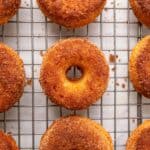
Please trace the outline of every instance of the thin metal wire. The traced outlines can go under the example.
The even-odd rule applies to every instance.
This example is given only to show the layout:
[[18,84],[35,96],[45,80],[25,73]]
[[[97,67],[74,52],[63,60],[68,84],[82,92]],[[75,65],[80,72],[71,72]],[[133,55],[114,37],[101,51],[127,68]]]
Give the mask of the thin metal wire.
[[[87,25],[87,37],[89,40],[89,25]],[[90,111],[88,107],[87,112],[87,117],[90,117]]]
[[[20,133],[20,100],[18,103],[18,108],[17,106],[18,110],[18,145],[20,149],[20,141],[21,143],[20,138],[21,140],[20,136],[21,138]],[[19,53],[18,49],[19,51],[19,36],[18,38],[19,32],[19,14],[18,12],[16,19],[17,17],[17,52]]]
[[[103,49],[103,41],[102,37],[103,33],[103,28],[102,15],[100,17],[100,24],[99,22],[100,26],[100,35],[101,33],[100,40],[100,44],[102,51]],[[100,118],[102,126],[103,124],[103,97],[101,98],[100,107],[100,114],[101,118]]]
[[[129,7],[129,1],[128,4],[128,8],[126,9],[128,9],[127,13],[128,19],[127,31],[128,35],[127,48],[128,46],[128,61],[129,63],[130,51],[130,37],[129,39],[130,31],[130,14],[129,9],[130,5]],[[130,135],[130,83],[128,78],[128,136]],[[129,78],[129,70],[128,72],[128,76]]]
[[[117,77],[116,73],[116,69],[115,70],[114,75],[114,149],[116,149],[117,144],[116,140],[117,136],[117,127],[116,124],[117,126],[116,117],[116,91],[117,93],[116,85],[117,79],[116,75]],[[114,8],[113,6],[114,10],[113,9],[114,12],[114,22],[115,20],[114,25],[114,54],[116,57],[116,1],[115,0],[113,1],[114,3],[113,2]],[[114,62],[114,69],[115,67],[116,68],[116,62]]]
[[[137,116],[138,118],[137,123],[139,126],[142,122],[142,97],[138,92],[137,103]],[[142,37],[142,26],[140,22],[139,25],[139,34],[138,39],[139,41]]]
[[[45,23],[46,21],[45,26],[45,41],[46,51],[48,48],[48,22],[46,16],[45,19]],[[49,124],[48,117],[49,119],[48,110],[48,103],[49,99],[48,101],[48,96],[46,96],[46,128],[48,128]]]
[[[59,26],[59,40],[63,39],[62,38],[62,28],[63,27]],[[60,109],[60,115],[62,118],[63,114],[62,111],[62,107],[58,108]]]
[[34,22],[33,17],[33,8],[34,10],[33,6],[34,8],[33,4],[33,0],[31,0],[30,5],[31,3],[31,22],[32,20],[31,27],[31,42],[32,56],[32,83],[33,81],[32,86],[32,149],[34,150],[35,148],[35,121],[34,123],[35,119],[35,106],[34,108],[35,104],[35,96],[34,93],[35,95],[34,91],[35,87],[34,82],[34,48],[33,41],[34,43],[34,38],[33,27],[34,29],[33,24],[33,20]]
[[[6,113],[4,111],[4,132],[6,132]],[[5,39],[4,32],[4,25],[2,25],[2,42],[4,42],[4,37]]]

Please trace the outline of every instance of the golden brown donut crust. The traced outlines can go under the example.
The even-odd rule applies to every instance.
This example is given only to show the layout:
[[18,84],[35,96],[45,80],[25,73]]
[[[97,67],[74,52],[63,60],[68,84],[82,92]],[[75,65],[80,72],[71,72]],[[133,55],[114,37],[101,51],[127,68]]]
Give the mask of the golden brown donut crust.
[[40,150],[87,150],[113,150],[113,147],[111,138],[108,132],[106,132],[104,128],[95,122],[87,118],[76,116],[71,116],[67,117],[64,117],[57,120],[51,125],[42,137],[41,139],[40,146]]
[[130,3],[133,10],[139,21],[143,24],[149,27],[150,27],[150,0],[130,0]]
[[75,28],[83,26],[95,20],[95,19],[102,11],[106,2],[106,0],[54,0],[37,0],[37,2],[40,8],[45,15],[53,21],[58,24],[64,26],[68,28]]
[[130,78],[133,84],[133,85],[138,92],[146,97],[150,98],[150,36],[147,36],[141,40],[136,46],[133,50],[130,59],[129,70],[130,74]]
[[20,98],[23,92],[24,87],[25,83],[25,75],[24,70],[23,63],[19,56],[18,55],[14,50],[2,43],[0,43],[0,112],[4,112],[5,111],[14,105]]
[[[107,87],[109,75],[109,67],[106,61],[103,53],[94,45],[85,39],[75,38],[69,38],[71,39],[61,40],[55,44],[50,48],[48,50],[43,59],[43,62],[41,67],[40,80],[41,85],[44,91],[52,101],[59,105],[63,106],[69,109],[81,109],[86,108],[100,98],[103,94]],[[72,66],[79,66],[83,70],[83,74],[82,78],[76,81],[70,81],[66,76],[66,71]]]
[[21,1],[22,0],[0,0],[0,24],[4,24],[8,22],[9,19],[16,14],[16,13],[19,8]]
[[127,145],[126,150],[149,150],[150,148],[150,140],[149,142],[150,138],[150,120],[149,120],[147,121],[146,121],[141,125],[133,131],[127,142]]
[[4,133],[3,131],[0,131],[0,150],[19,150],[19,149],[16,144],[15,140],[9,135]]

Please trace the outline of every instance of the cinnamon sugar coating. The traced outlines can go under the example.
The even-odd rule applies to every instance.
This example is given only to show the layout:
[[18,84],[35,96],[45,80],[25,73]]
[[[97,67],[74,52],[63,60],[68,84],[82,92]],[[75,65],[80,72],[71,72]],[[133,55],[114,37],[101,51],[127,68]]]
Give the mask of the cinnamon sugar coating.
[[40,144],[40,150],[87,150],[113,150],[112,141],[112,140],[108,132],[106,132],[104,128],[102,126],[91,120],[83,117],[75,116],[70,116],[68,117],[64,117],[57,120],[52,124],[44,134],[42,137]]
[[19,149],[16,144],[15,140],[9,135],[4,133],[3,131],[0,131],[0,150],[19,150]]
[[2,43],[0,43],[0,112],[3,112],[7,110],[12,107],[15,103],[19,101],[19,100],[22,95],[25,84],[25,74],[22,60],[14,50]]
[[146,97],[150,98],[150,36],[147,36],[141,40],[136,46],[133,50],[130,59],[129,70],[130,74],[130,78],[133,84],[133,85],[138,92]]
[[21,0],[0,0],[0,24],[4,24],[7,23],[10,18],[15,15],[20,6]]
[[[69,109],[82,109],[86,108],[99,99],[103,94],[107,87],[109,75],[109,67],[107,63],[103,53],[94,45],[87,40],[78,38],[69,38],[71,39],[62,40],[58,42],[48,49],[47,53],[44,55],[43,62],[41,67],[40,80],[41,85],[44,91],[52,101],[59,105],[63,106]],[[66,71],[72,66],[79,66],[83,71],[83,75],[79,80],[71,81],[66,77]]]
[[136,16],[140,22],[148,27],[150,27],[150,0],[130,0],[130,3],[133,10]]
[[150,136],[150,120],[148,120],[146,121],[134,130],[131,134],[127,142],[126,150],[149,150],[150,146],[150,140],[149,142]]
[[95,19],[102,11],[106,2],[106,0],[37,0],[37,2],[40,8],[44,14],[54,22],[60,25],[64,26],[68,28],[75,28],[83,26],[95,20]]

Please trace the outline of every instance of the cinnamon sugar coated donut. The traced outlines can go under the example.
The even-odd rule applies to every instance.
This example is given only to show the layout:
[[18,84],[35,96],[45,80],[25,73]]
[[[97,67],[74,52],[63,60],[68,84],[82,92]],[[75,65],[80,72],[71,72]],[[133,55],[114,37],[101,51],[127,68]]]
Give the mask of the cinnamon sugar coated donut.
[[[69,38],[71,39],[62,40],[56,43],[50,48],[49,48],[47,52],[44,56],[42,66],[41,65],[40,82],[42,87],[44,91],[52,101],[59,105],[63,106],[69,109],[81,109],[86,108],[99,99],[103,94],[107,87],[109,75],[109,67],[101,50],[100,50],[94,45],[85,39],[75,38]],[[76,80],[71,80],[67,78],[66,73],[71,66],[77,66],[81,69],[82,73],[82,77]]]
[[141,23],[146,25],[146,26],[150,27],[150,0],[130,0],[130,3],[133,10],[136,16]]
[[130,78],[132,82],[135,89],[141,94],[148,98],[150,98],[150,36],[147,36],[141,40],[136,46],[133,50],[131,55],[130,60],[129,68]]
[[102,126],[91,120],[83,117],[75,116],[71,116],[67,117],[64,117],[57,120],[52,124],[44,134],[41,139],[39,150],[44,150],[90,150],[113,150],[112,140],[108,132],[106,132],[104,128]]
[[132,133],[128,140],[126,150],[149,150],[150,148],[150,140],[149,142],[150,138],[150,120],[146,121],[132,132]]
[[0,0],[0,24],[3,24],[7,23],[10,18],[14,16],[19,8],[21,1],[22,0]]
[[25,75],[24,70],[23,63],[19,56],[18,55],[14,50],[2,43],[0,43],[0,112],[4,112],[5,111],[11,107],[17,102],[18,102],[23,92],[24,87],[25,83]]
[[60,25],[64,26],[68,28],[75,28],[80,27],[86,25],[91,22],[95,20],[95,19],[102,11],[106,2],[106,0],[37,0],[37,2],[40,8],[44,14],[54,22]]
[[0,131],[0,150],[19,150],[19,149],[16,144],[15,140],[9,135],[4,133],[3,131]]

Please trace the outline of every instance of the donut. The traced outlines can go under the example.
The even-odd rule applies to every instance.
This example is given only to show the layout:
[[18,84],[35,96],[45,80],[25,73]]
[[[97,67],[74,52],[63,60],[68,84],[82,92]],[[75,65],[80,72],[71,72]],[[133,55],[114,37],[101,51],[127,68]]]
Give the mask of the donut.
[[149,150],[150,148],[150,141],[149,143],[150,135],[150,120],[148,120],[146,121],[133,131],[127,142],[126,150]]
[[12,138],[13,137],[9,135],[4,133],[3,131],[0,131],[0,150],[19,150],[19,149],[16,144],[15,140]]
[[63,117],[53,122],[53,123],[47,130],[44,134],[41,139],[40,144],[39,150],[86,150],[113,150],[112,140],[109,134],[102,126],[91,120],[90,119],[78,116],[69,116],[67,117]]
[[134,87],[139,93],[148,98],[150,98],[150,36],[147,36],[141,40],[135,47],[132,52],[130,57],[129,70],[130,78],[132,82]]
[[149,27],[150,27],[150,0],[130,0],[130,3],[135,15],[136,15],[136,16],[141,23]]
[[23,63],[21,59],[15,51],[11,48],[2,43],[0,43],[0,112],[3,112],[7,110],[11,107],[17,102],[18,102],[23,92],[24,87],[25,83],[25,75],[24,70]]
[[[44,56],[41,68],[40,75],[40,83],[44,91],[49,98],[55,103],[68,109],[73,109],[73,110],[86,108],[89,106],[101,97],[106,89],[108,83],[109,73],[109,67],[101,50],[100,50],[94,45],[85,39],[75,38],[68,38],[70,39],[61,40],[57,42],[50,48],[49,48]],[[72,66],[77,66],[82,71],[82,75],[79,79],[71,80],[66,76],[66,71]]]
[[105,5],[106,1],[107,0],[54,0],[37,0],[37,2],[44,15],[51,19],[52,21],[60,25],[64,26],[68,28],[76,28],[81,27],[90,23],[94,21],[97,16],[101,13]]
[[20,6],[21,0],[0,0],[0,24],[4,24],[8,22],[9,19],[13,17],[16,13]]

